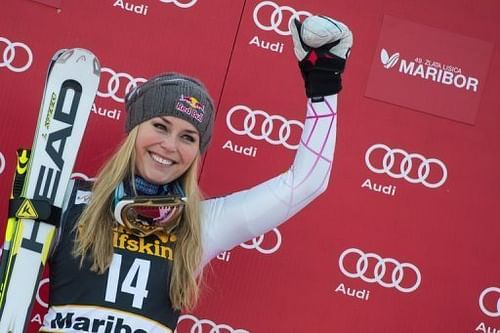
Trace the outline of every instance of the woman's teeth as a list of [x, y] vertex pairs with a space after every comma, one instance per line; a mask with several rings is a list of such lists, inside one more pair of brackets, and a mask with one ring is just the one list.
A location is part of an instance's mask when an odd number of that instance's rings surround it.
[[174, 163], [170, 160], [165, 159], [155, 154], [151, 154], [152, 158], [157, 162], [163, 165], [168, 166], [173, 164]]

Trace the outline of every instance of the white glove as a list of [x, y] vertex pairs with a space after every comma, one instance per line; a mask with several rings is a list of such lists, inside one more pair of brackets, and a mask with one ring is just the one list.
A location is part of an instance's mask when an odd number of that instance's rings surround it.
[[294, 52], [297, 57], [305, 84], [307, 96], [313, 98], [336, 94], [342, 89], [340, 74], [344, 71], [346, 59], [349, 55], [353, 40], [352, 34], [348, 27], [343, 23], [324, 16], [311, 16], [302, 23], [296, 19], [291, 24], [290, 28], [292, 35], [294, 46]]

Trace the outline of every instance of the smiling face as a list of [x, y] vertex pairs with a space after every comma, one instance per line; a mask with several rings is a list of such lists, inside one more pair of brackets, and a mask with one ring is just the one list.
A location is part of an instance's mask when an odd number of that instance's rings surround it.
[[140, 124], [138, 128], [138, 132], [135, 144], [135, 155], [136, 153], [135, 165], [136, 173], [143, 178], [151, 183], [161, 185], [169, 183], [182, 176], [199, 154], [199, 142], [200, 140], [198, 132], [192, 124], [179, 118], [168, 116], [163, 116], [151, 119]]

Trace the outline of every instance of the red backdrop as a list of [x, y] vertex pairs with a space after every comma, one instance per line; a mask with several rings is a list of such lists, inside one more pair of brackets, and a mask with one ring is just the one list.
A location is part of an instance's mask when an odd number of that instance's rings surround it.
[[[500, 53], [495, 46], [500, 40], [500, 3], [491, 0], [461, 1], [421, 1], [231, 0], [41, 1], [19, 0], [0, 3], [0, 105], [2, 114], [0, 140], [0, 220], [5, 222], [8, 193], [15, 166], [15, 149], [31, 146], [48, 60], [57, 49], [75, 47], [89, 48], [99, 57], [104, 72], [75, 170], [82, 177], [91, 177], [123, 136], [124, 115], [122, 101], [128, 87], [159, 72], [177, 71], [196, 76], [206, 83], [218, 106], [214, 138], [203, 165], [200, 185], [209, 197], [244, 189], [285, 170], [292, 161], [305, 109], [305, 98], [287, 26], [291, 15], [326, 14], [346, 22], [354, 32], [354, 46], [343, 81], [345, 88], [339, 97], [339, 127], [333, 176], [328, 191], [284, 226], [222, 254], [212, 263], [200, 306], [193, 313], [182, 315], [177, 332], [500, 332], [500, 232], [498, 203], [500, 198], [499, 154], [500, 130], [499, 99], [495, 97], [500, 86]], [[48, 286], [43, 279], [30, 330], [35, 332], [45, 312]], [[273, 122], [273, 131], [265, 137], [259, 130], [265, 114], [284, 117]], [[245, 130], [245, 115], [259, 111], [255, 128]], [[280, 127], [289, 128], [289, 137], [280, 137]]]

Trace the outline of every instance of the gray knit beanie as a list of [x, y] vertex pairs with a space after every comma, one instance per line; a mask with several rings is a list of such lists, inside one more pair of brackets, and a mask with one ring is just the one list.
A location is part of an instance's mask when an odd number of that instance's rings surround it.
[[126, 95], [125, 106], [127, 112], [126, 129], [127, 133], [137, 125], [152, 118], [160, 116], [171, 116], [179, 118], [189, 122], [198, 130], [200, 137], [200, 152], [204, 153], [211, 138], [215, 112], [213, 102], [208, 92], [203, 84], [194, 78], [178, 73], [166, 73], [155, 76], [142, 85], [132, 90]]

